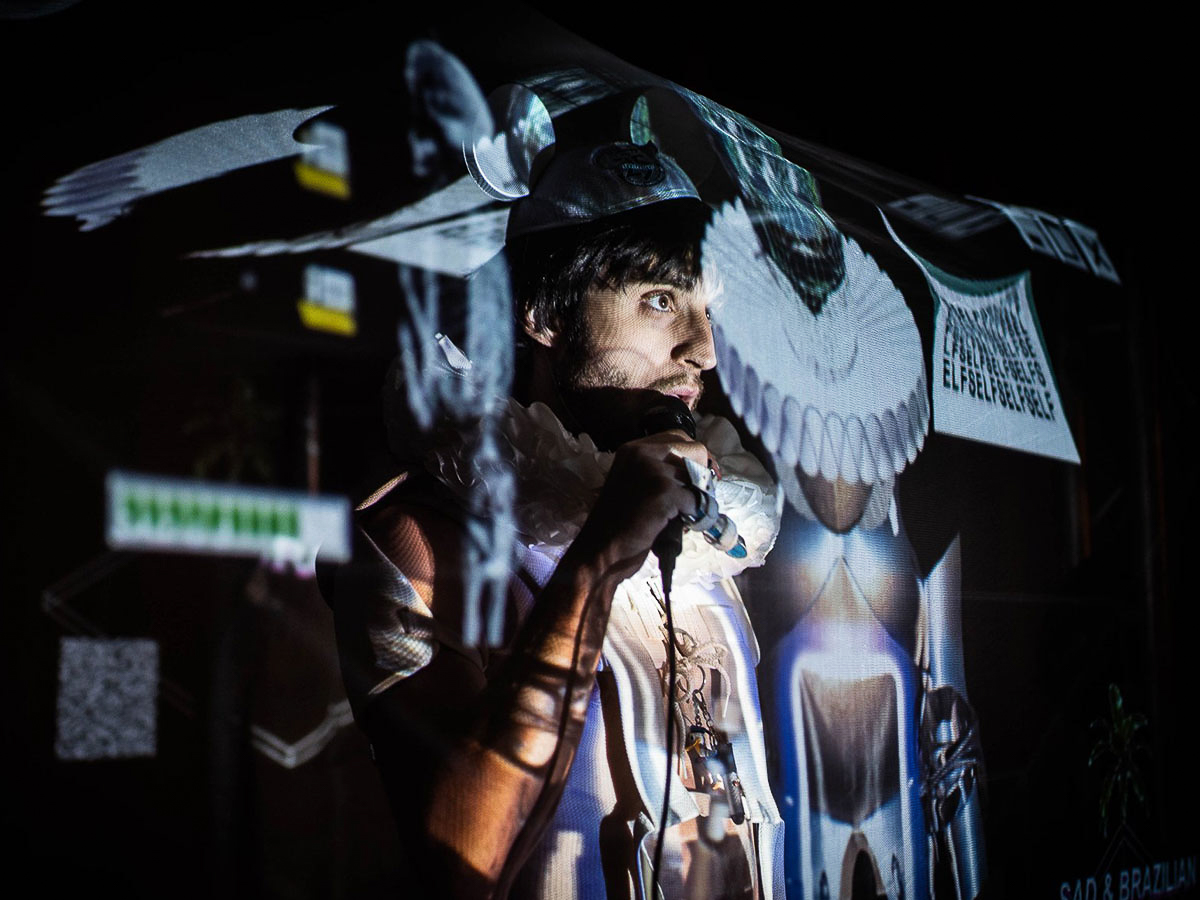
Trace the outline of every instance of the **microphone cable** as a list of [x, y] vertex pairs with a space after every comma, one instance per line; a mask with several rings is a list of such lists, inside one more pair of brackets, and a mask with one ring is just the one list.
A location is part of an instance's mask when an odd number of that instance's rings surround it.
[[[651, 888], [649, 900], [657, 900], [658, 896], [662, 857], [670, 805], [671, 777], [675, 739], [675, 718], [673, 709], [676, 678], [676, 651], [671, 596], [671, 589], [676, 560], [682, 549], [683, 521], [677, 516], [665, 526], [652, 545], [652, 549], [658, 559], [663, 589], [663, 603], [666, 621], [668, 677], [666, 696], [666, 766], [663, 801], [654, 856]], [[648, 435], [674, 429], [682, 430], [695, 440], [696, 434], [695, 421], [685, 403], [677, 398], [664, 397], [662, 403], [647, 411], [642, 418], [643, 433]]]
[[675, 742], [675, 717], [673, 708], [676, 679], [676, 653], [671, 596], [671, 585], [678, 549], [672, 554], [670, 545], [662, 547], [663, 553], [659, 552], [659, 545], [668, 543], [663, 536], [673, 527], [681, 548], [682, 523], [675, 520], [666, 527], [653, 547], [658, 558], [663, 588], [663, 598], [666, 622], [668, 674], [666, 706], [666, 768], [664, 786], [663, 804], [660, 818], [658, 838], [656, 842], [650, 898], [657, 900], [661, 867], [669, 810], [673, 753]]

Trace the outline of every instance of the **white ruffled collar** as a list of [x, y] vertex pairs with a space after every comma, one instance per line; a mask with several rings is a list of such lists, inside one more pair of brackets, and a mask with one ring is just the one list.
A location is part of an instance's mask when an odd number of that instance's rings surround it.
[[[526, 408], [511, 398], [499, 422], [501, 452], [512, 467], [516, 487], [513, 513], [518, 534], [525, 546], [558, 559], [577, 535], [603, 486], [613, 460], [613, 453], [599, 450], [588, 435], [573, 436], [546, 405], [536, 402]], [[721, 511], [730, 517], [747, 546], [747, 557], [738, 560], [714, 548], [695, 532], [685, 532], [682, 552], [675, 565], [674, 584], [711, 584], [763, 563], [779, 532], [783, 496], [760, 462], [742, 448], [735, 429], [727, 420], [708, 415], [697, 422], [697, 434], [721, 468], [722, 476], [714, 488]], [[478, 476], [464, 455], [464, 441], [435, 449], [427, 461], [431, 472], [462, 498]], [[658, 572], [656, 561], [649, 557], [643, 570], [647, 575]]]
[[[714, 268], [704, 276], [721, 298], [713, 305], [719, 379], [732, 407], [775, 457], [778, 472], [798, 467], [806, 475], [883, 487], [877, 492], [884, 517], [890, 501], [890, 482], [913, 461], [923, 445], [930, 415], [922, 345], [916, 324], [901, 292], [857, 242], [843, 235], [844, 281], [827, 297], [818, 315], [809, 310], [772, 259], [763, 252], [751, 216], [743, 201], [722, 206], [705, 235], [702, 255]], [[790, 501], [799, 509], [807, 507], [796, 477], [781, 476]]]

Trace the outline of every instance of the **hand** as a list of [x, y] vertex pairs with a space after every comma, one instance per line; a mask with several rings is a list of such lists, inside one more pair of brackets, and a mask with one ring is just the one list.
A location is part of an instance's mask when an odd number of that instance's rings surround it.
[[708, 447], [679, 430], [670, 430], [629, 441], [618, 448], [607, 480], [596, 503], [572, 549], [596, 560], [602, 574], [626, 578], [640, 568], [652, 545], [667, 523], [682, 514], [695, 513], [697, 503], [695, 492], [690, 486], [683, 459], [688, 457], [702, 466], [708, 466]]

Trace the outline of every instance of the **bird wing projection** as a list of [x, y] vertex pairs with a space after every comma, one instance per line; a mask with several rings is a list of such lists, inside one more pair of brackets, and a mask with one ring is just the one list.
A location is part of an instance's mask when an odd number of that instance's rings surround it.
[[[462, 277], [476, 271], [503, 248], [509, 209], [502, 205], [485, 208], [494, 201], [513, 201], [528, 194], [530, 173], [534, 158], [555, 141], [550, 113], [537, 94], [520, 84], [508, 84], [496, 90], [487, 104], [459, 62], [443, 52], [437, 57], [428, 46], [410, 56], [423, 61], [424, 81], [442, 82], [453, 88], [434, 92], [443, 97], [435, 107], [425, 103], [414, 117], [415, 134], [432, 133], [431, 122], [448, 148], [456, 139], [469, 174], [414, 203], [379, 218], [293, 238], [256, 241], [191, 254], [203, 258], [297, 254], [344, 247], [362, 254]], [[413, 138], [415, 167], [426, 166], [425, 138]]]
[[322, 106], [305, 109], [288, 109], [262, 114], [252, 114], [205, 125], [152, 144], [83, 167], [59, 179], [44, 194], [45, 215], [77, 217], [81, 231], [89, 231], [107, 224], [125, 212], [131, 204], [150, 195], [223, 175], [228, 172], [312, 150], [316, 145], [299, 142], [292, 135], [301, 125], [332, 107]]
[[[481, 210], [494, 201], [483, 192], [469, 175], [464, 175], [444, 188], [414, 203], [376, 219], [287, 239], [269, 239], [191, 253], [194, 258], [220, 258], [298, 254], [344, 247], [365, 254], [460, 276], [475, 270], [502, 249], [508, 210]], [[462, 252], [454, 252], [454, 244], [462, 244]]]
[[705, 266], [720, 295], [712, 307], [720, 378], [734, 408], [750, 430], [761, 436], [768, 450], [788, 466], [799, 466], [806, 474], [870, 485], [890, 480], [914, 459], [923, 443], [929, 417], [921, 343], [915, 323], [899, 290], [854, 240], [842, 236], [846, 275], [814, 314], [761, 245], [744, 203], [724, 205], [710, 225], [703, 243]]

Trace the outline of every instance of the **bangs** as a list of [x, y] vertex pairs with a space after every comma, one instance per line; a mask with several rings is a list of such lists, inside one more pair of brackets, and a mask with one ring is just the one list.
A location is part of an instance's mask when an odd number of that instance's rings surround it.
[[609, 289], [619, 290], [632, 283], [641, 282], [664, 284], [681, 289], [693, 289], [701, 276], [699, 247], [693, 242], [682, 242], [673, 246], [652, 240], [638, 240], [627, 247], [618, 245], [610, 250], [601, 264], [596, 267], [593, 285]]

